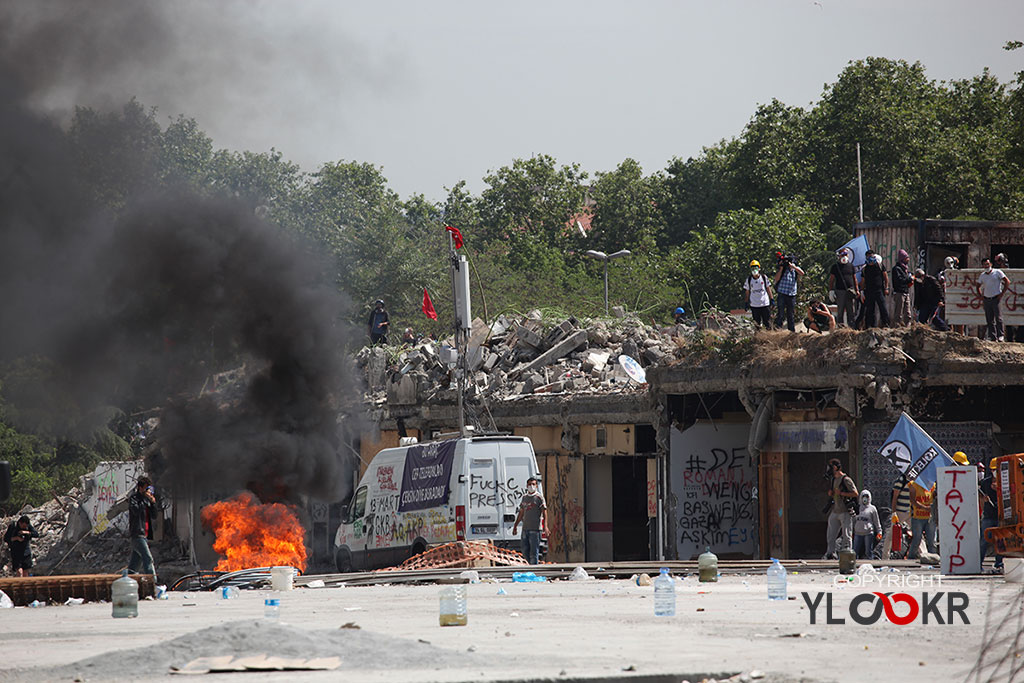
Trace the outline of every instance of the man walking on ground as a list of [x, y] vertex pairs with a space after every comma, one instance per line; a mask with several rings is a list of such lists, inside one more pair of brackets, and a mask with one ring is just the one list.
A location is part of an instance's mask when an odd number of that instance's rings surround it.
[[[891, 511], [896, 515], [901, 526], [910, 523], [911, 496], [910, 488], [903, 474], [901, 474], [892, 487], [891, 498]], [[890, 517], [885, 526], [882, 555], [882, 559], [890, 559], [893, 542], [893, 525]]]
[[776, 328], [781, 328], [783, 323], [783, 316], [785, 316], [787, 327], [791, 332], [795, 331], [795, 305], [798, 279], [804, 275], [804, 271], [795, 264], [791, 256], [780, 256], [777, 272], [774, 282], [775, 290], [778, 296], [778, 307], [775, 324]]
[[860, 291], [855, 272], [854, 267], [850, 261], [849, 253], [844, 250], [836, 263], [832, 265], [829, 275], [828, 287], [831, 292], [837, 307], [836, 321], [838, 325], [846, 324], [853, 328], [855, 318], [854, 307], [855, 301], [860, 298]]
[[910, 485], [911, 495], [911, 519], [912, 537], [908, 555], [908, 559], [918, 559], [920, 555], [920, 547], [922, 535], [928, 552], [934, 554], [936, 550], [934, 528], [931, 518], [931, 508], [935, 498], [935, 485], [928, 491], [913, 481]]
[[850, 549], [852, 544], [853, 521], [857, 513], [859, 492], [851, 478], [843, 472], [841, 462], [834, 458], [829, 461], [828, 465], [832, 473], [832, 480], [829, 495], [833, 498], [829, 513], [827, 531], [827, 549], [823, 559], [835, 559], [837, 550]]
[[864, 303], [858, 319], [858, 324], [863, 318], [867, 328], [876, 326], [875, 312], [877, 307], [881, 327], [889, 327], [889, 317], [885, 298], [889, 291], [888, 275], [881, 261], [881, 257], [869, 249], [866, 253], [866, 263], [862, 271]]
[[746, 279], [743, 286], [745, 293], [745, 301], [750, 309], [754, 323], [770, 329], [770, 317], [771, 287], [765, 274], [761, 272], [760, 263], [753, 259], [750, 263], [750, 274]]
[[523, 554], [529, 564], [534, 565], [539, 564], [539, 554], [541, 530], [547, 535], [548, 531], [546, 516], [546, 504], [543, 497], [538, 491], [538, 480], [534, 477], [530, 477], [527, 481], [527, 492], [523, 497], [512, 530], [514, 536], [521, 521], [523, 525], [522, 540], [522, 546]]
[[911, 322], [910, 285], [915, 281], [908, 268], [909, 253], [900, 248], [897, 258], [897, 262], [893, 267], [891, 273], [892, 297], [892, 305], [890, 319], [894, 327], [905, 326]]
[[982, 261], [984, 272], [978, 277], [977, 294], [983, 298], [983, 306], [986, 319], [986, 339], [993, 341], [1005, 341], [1002, 319], [999, 306], [1002, 294], [1012, 285], [1002, 270], [993, 268], [991, 260], [987, 258]]
[[136, 489], [129, 498], [129, 529], [131, 540], [131, 553], [128, 569], [129, 573], [142, 573], [156, 576], [154, 562], [148, 543], [148, 539], [152, 538], [153, 532], [152, 524], [155, 510], [155, 500], [154, 489], [149, 478], [144, 476], [138, 479]]
[[995, 553], [993, 547], [987, 542], [985, 534], [986, 530], [999, 525], [997, 511], [997, 495], [994, 485], [994, 468], [997, 461], [994, 457], [990, 462], [990, 468], [986, 473], [983, 469], [983, 463], [978, 463], [979, 473], [982, 477], [979, 486], [979, 492], [983, 504], [980, 525], [980, 551], [982, 566], [987, 553], [992, 550], [995, 558], [994, 571], [1003, 572], [1003, 557]]

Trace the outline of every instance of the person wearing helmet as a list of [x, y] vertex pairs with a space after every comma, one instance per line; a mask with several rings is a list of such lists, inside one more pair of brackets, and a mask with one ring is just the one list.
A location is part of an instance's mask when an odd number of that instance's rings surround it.
[[836, 263], [832, 265], [829, 275], [828, 287], [830, 291], [830, 299], [836, 303], [837, 307], [836, 321], [840, 325], [846, 324], [852, 326], [855, 318], [855, 303], [860, 297], [860, 288], [851, 259], [849, 249], [843, 249], [838, 255]]
[[993, 570], [998, 573], [1003, 572], [1003, 556], [994, 553], [994, 548], [986, 541], [986, 530], [999, 525], [997, 510], [998, 499], [995, 486], [994, 468], [998, 462], [996, 458], [992, 458], [989, 464], [989, 469], [982, 473], [982, 477], [978, 488], [982, 503], [982, 508], [980, 524], [980, 555], [982, 567], [984, 564], [984, 560], [989, 551], [993, 551], [995, 561]]
[[753, 259], [750, 263], [750, 273], [745, 280], [743, 285], [745, 301], [745, 307], [750, 310], [755, 324], [770, 329], [770, 309], [772, 297], [772, 289], [766, 275], [762, 272], [759, 261]]
[[677, 324], [682, 324], [685, 319], [685, 310], [681, 307], [677, 307], [674, 312], [674, 322]]
[[388, 330], [389, 320], [389, 315], [385, 308], [384, 301], [378, 298], [375, 303], [374, 308], [370, 313], [367, 324], [371, 345], [386, 344], [386, 335]]
[[956, 451], [952, 456], [955, 462], [959, 465], [966, 466], [970, 466], [969, 460], [965, 453], [961, 451]]

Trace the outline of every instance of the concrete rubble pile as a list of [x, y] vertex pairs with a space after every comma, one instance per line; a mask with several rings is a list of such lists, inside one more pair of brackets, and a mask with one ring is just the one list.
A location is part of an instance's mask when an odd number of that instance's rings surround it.
[[[680, 331], [675, 327], [658, 329], [619, 309], [615, 318], [580, 321], [572, 317], [556, 322], [545, 320], [538, 310], [521, 317], [500, 316], [489, 326], [478, 318], [473, 321], [469, 337], [467, 357], [469, 371], [466, 396], [470, 399], [512, 400], [530, 395], [617, 392], [637, 387], [618, 362], [619, 355], [630, 356], [645, 367], [675, 358], [677, 344], [672, 337]], [[425, 339], [412, 346], [373, 346], [360, 349], [355, 361], [365, 374], [369, 402], [376, 404], [414, 405], [426, 402], [454, 402], [456, 389], [455, 365], [456, 357], [451, 338], [442, 342]]]

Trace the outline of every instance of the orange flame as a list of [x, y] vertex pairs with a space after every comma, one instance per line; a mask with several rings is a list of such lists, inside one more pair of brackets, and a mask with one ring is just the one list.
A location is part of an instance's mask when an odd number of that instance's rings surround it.
[[303, 539], [305, 532], [295, 513], [291, 507], [278, 503], [260, 504], [251, 492], [243, 492], [231, 499], [214, 503], [203, 508], [200, 515], [203, 525], [215, 533], [214, 550], [223, 556], [215, 568], [220, 571], [230, 571], [269, 566], [293, 566], [304, 572], [306, 566], [307, 554]]

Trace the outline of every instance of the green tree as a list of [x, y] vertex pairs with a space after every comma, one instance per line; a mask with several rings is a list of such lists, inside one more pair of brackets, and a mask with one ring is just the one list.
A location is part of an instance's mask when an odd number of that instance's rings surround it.
[[742, 282], [749, 272], [749, 262], [754, 259], [760, 261], [763, 271], [772, 279], [775, 274], [775, 252], [780, 251], [797, 255], [806, 273], [802, 287], [806, 294], [820, 289], [824, 277], [825, 243], [821, 230], [821, 210], [797, 198], [776, 200], [765, 210], [738, 209], [719, 214], [713, 225], [695, 232], [680, 253], [681, 267], [686, 274], [691, 306], [696, 308], [707, 303], [726, 309], [739, 308], [743, 301]]

